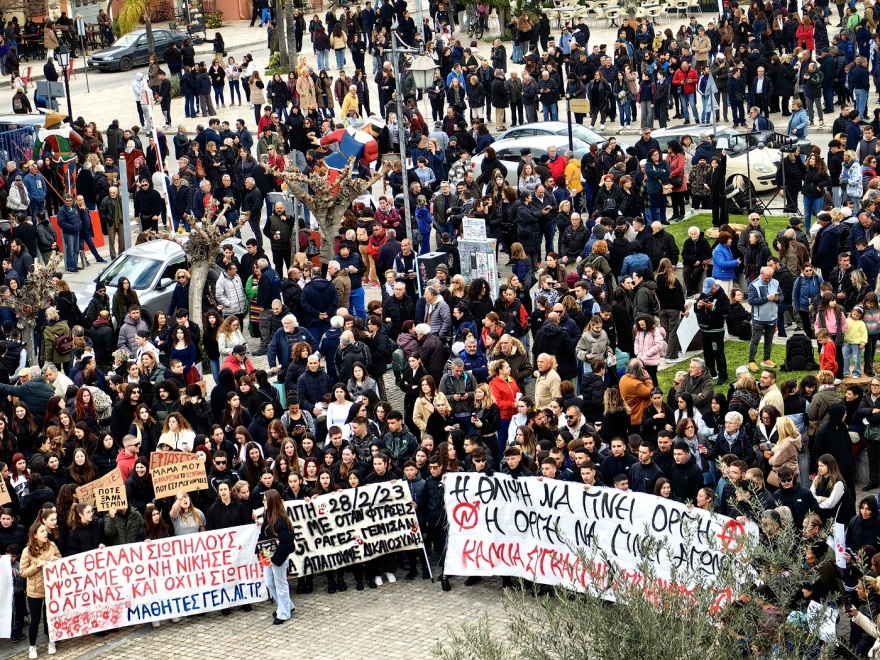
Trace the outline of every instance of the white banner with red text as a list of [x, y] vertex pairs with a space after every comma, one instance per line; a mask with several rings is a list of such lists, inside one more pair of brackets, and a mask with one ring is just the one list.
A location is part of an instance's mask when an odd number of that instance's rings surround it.
[[263, 571], [255, 552], [260, 527], [252, 524], [215, 531], [199, 533], [139, 543], [108, 547], [71, 556], [46, 565], [44, 575], [50, 639], [57, 641], [121, 627], [193, 615], [266, 600], [268, 593], [263, 583]]
[[474, 473], [449, 473], [445, 481], [445, 505], [449, 527], [445, 574], [462, 576], [508, 576], [584, 591], [608, 570], [606, 560], [631, 575], [639, 575], [641, 542], [647, 532], [655, 538], [668, 540], [670, 552], [651, 558], [659, 579], [668, 579], [672, 563], [693, 569], [711, 580], [732, 556], [725, 551], [737, 548], [741, 536], [755, 530], [734, 520], [651, 495], [594, 486], [586, 490], [582, 484], [535, 478], [511, 478], [505, 475], [487, 476]]

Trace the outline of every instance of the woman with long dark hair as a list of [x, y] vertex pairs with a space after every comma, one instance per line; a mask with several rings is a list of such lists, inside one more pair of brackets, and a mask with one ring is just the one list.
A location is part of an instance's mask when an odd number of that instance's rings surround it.
[[132, 305], [140, 305], [139, 297], [136, 291], [132, 288], [130, 280], [126, 277], [119, 277], [116, 291], [113, 296], [112, 307], [113, 314], [117, 327], [122, 327], [129, 310]]
[[288, 517], [281, 497], [276, 490], [268, 490], [264, 496], [264, 519], [258, 539], [258, 554], [264, 567], [264, 578], [271, 596], [277, 603], [273, 625], [280, 625], [289, 619], [295, 607], [290, 597], [287, 575], [287, 559], [294, 549], [292, 530], [292, 523]]

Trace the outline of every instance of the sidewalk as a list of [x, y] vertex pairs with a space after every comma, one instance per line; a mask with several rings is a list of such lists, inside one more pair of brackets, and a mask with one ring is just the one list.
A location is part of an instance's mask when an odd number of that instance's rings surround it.
[[[224, 42], [228, 51], [254, 47], [267, 47], [268, 39], [265, 28], [251, 27], [248, 20], [238, 20], [225, 23], [223, 27], [218, 30], [211, 30], [210, 33], [220, 32], [224, 38]], [[210, 38], [201, 44], [195, 47], [196, 61], [213, 56], [213, 40]], [[22, 64], [33, 67], [32, 81], [40, 81], [45, 80], [42, 70], [45, 60], [32, 60]], [[90, 51], [85, 58], [78, 58], [74, 63], [73, 74], [85, 73], [87, 59], [94, 51]], [[163, 21], [152, 25], [154, 30], [167, 29], [170, 21]], [[98, 70], [89, 70], [89, 73], [98, 74]], [[240, 62], [241, 58], [236, 52], [236, 60]]]

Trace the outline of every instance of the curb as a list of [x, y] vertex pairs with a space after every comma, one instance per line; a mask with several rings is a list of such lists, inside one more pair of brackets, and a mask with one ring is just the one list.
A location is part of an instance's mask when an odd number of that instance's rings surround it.
[[[33, 72], [30, 81], [33, 82], [46, 80], [42, 72], [42, 67], [45, 62], [31, 64], [31, 61], [25, 64], [39, 69], [40, 73]], [[254, 46], [265, 45], [265, 37], [257, 41], [251, 41], [233, 46], [232, 49], [246, 49]], [[196, 50], [196, 56], [213, 53], [211, 41], [206, 40], [200, 47], [208, 46], [203, 50]], [[79, 66], [74, 66], [73, 74], [85, 74], [87, 67], [85, 64], [85, 58], [78, 58], [84, 63]], [[105, 73], [93, 69], [92, 74], [100, 74]], [[59, 73], [59, 81], [63, 81], [63, 76]], [[119, 72], [109, 72], [112, 73], [121, 73]]]

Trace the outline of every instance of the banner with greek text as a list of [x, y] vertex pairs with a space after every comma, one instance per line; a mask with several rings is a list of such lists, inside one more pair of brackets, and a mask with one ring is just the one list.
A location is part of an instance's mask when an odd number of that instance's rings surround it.
[[158, 498], [173, 495], [179, 492], [188, 492], [208, 489], [205, 464], [195, 453], [173, 452], [152, 452], [149, 467], [155, 495]]
[[44, 570], [47, 614], [51, 640], [57, 641], [120, 627], [194, 615], [265, 600], [268, 595], [263, 583], [263, 572], [255, 552], [259, 529], [258, 525], [246, 525], [212, 532], [205, 532], [154, 541], [110, 547], [79, 554], [49, 563]]
[[[544, 479], [455, 473], [447, 475], [445, 483], [445, 505], [449, 526], [445, 574], [464, 576], [512, 576], [550, 585], [559, 585], [580, 591], [590, 588], [594, 576], [603, 575], [608, 568], [600, 551], [620, 569], [638, 576], [641, 545], [646, 533], [669, 542], [670, 552], [651, 558], [660, 579], [667, 579], [673, 562], [694, 569], [711, 580], [732, 557], [722, 550], [737, 548], [739, 537], [754, 530], [754, 525], [745, 526], [734, 520], [651, 495], [594, 487], [587, 489], [580, 484]], [[587, 557], [587, 565], [578, 556], [579, 550]]]
[[374, 484], [317, 497], [308, 502], [287, 500], [285, 507], [294, 525], [293, 533], [295, 550], [289, 557], [289, 574], [293, 576], [309, 575], [371, 560], [386, 554], [409, 550], [422, 551], [423, 542], [409, 488], [403, 479], [393, 483]]

